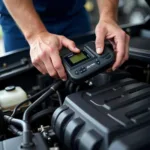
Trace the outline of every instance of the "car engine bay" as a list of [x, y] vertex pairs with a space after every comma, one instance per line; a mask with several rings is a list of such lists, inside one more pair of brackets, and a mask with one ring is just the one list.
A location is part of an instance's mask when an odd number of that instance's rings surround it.
[[[146, 37], [146, 32], [149, 32], [149, 20], [145, 23], [137, 26], [125, 27], [123, 29], [131, 35], [130, 53], [130, 59], [117, 70], [113, 72], [109, 71], [102, 72], [95, 76], [79, 84], [76, 84], [69, 80], [65, 82], [53, 79], [46, 75], [41, 74], [32, 66], [27, 49], [22, 50], [0, 58], [0, 127], [0, 150], [63, 150], [144, 150], [148, 150], [150, 145], [150, 84], [150, 54], [149, 37]], [[94, 34], [74, 38], [74, 41], [79, 45], [95, 39]], [[3, 100], [7, 97], [7, 101]], [[139, 32], [139, 26], [141, 30]]]

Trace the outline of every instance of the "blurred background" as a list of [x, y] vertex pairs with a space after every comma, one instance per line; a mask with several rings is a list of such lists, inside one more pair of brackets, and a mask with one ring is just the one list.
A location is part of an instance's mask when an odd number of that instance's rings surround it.
[[[142, 23], [147, 16], [149, 13], [150, 15], [150, 10], [148, 6], [145, 1], [146, 0], [119, 0], [118, 16], [118, 20], [120, 25], [125, 24], [135, 24]], [[98, 15], [98, 11], [96, 3], [96, 0], [87, 0], [86, 5], [85, 3], [85, 8], [86, 8], [90, 15], [91, 22], [93, 30], [94, 30], [96, 24], [97, 24], [99, 16]], [[0, 55], [2, 55], [4, 54], [3, 37], [2, 30], [0, 26]]]

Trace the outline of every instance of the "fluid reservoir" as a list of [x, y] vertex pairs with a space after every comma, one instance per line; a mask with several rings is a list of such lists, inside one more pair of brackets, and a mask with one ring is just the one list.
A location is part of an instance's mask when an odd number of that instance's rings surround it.
[[26, 93], [21, 87], [17, 86], [9, 86], [7, 87], [3, 90], [0, 91], [0, 106], [2, 110], [12, 108], [17, 105], [23, 101], [27, 99], [27, 95]]

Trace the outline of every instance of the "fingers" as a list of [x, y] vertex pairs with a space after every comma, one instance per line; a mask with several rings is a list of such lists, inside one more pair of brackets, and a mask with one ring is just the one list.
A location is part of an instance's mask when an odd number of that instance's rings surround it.
[[45, 67], [42, 63], [43, 62], [38, 62], [37, 64], [37, 61], [33, 60], [32, 63], [42, 74], [46, 74], [47, 72], [46, 68]]
[[48, 47], [46, 50], [46, 54], [43, 58], [43, 61], [50, 76], [53, 77], [58, 78], [58, 77], [65, 81], [66, 79], [67, 81], [67, 78], [64, 68], [62, 64], [61, 59], [59, 55], [59, 50], [57, 46], [51, 45], [51, 47]]
[[46, 70], [44, 63], [42, 61], [38, 64], [37, 64], [41, 69], [42, 70], [42, 74], [44, 74], [44, 76], [47, 72], [47, 68]]
[[46, 74], [43, 70], [43, 68], [38, 64], [33, 63], [33, 64], [42, 74]]
[[129, 48], [130, 36], [128, 35], [126, 35], [126, 50], [125, 48], [126, 52], [125, 50], [125, 56], [124, 60], [127, 61], [129, 57]]
[[68, 80], [67, 79], [67, 78], [64, 67], [63, 67], [61, 59], [59, 55], [59, 51], [55, 48], [54, 48], [52, 49], [51, 50], [51, 55], [50, 55], [52, 63], [54, 67], [54, 68], [56, 71], [59, 77], [64, 81]]
[[32, 63], [42, 74], [46, 74], [47, 72], [47, 71], [43, 63], [40, 58], [41, 57], [35, 56], [33, 57], [32, 55], [31, 59]]
[[124, 53], [125, 45], [122, 40], [118, 40], [116, 54], [116, 60], [112, 68], [112, 70], [116, 70], [121, 64], [122, 61], [124, 57]]
[[56, 48], [48, 48], [44, 49], [41, 53], [42, 54], [38, 54], [36, 59], [33, 59], [32, 64], [33, 62], [33, 64], [41, 73], [45, 74], [47, 73], [52, 77], [58, 78], [58, 75], [62, 80], [66, 80], [67, 79], [65, 71], [60, 58], [59, 54], [59, 50]]
[[44, 64], [48, 73], [51, 77], [53, 77], [57, 78], [58, 76], [58, 75], [52, 63], [51, 59], [47, 53], [47, 56], [45, 57]]
[[115, 38], [116, 48], [116, 60], [112, 68], [114, 70], [124, 63], [128, 58], [128, 49], [129, 39], [125, 32], [124, 31], [120, 31], [118, 35], [117, 34]]
[[116, 46], [115, 42], [111, 39], [108, 41], [110, 42], [112, 46], [114, 51], [116, 51]]
[[96, 46], [96, 50], [98, 54], [102, 54], [102, 53], [104, 49], [104, 44], [106, 33], [105, 29], [104, 28], [100, 28], [100, 29], [96, 31], [96, 43], [95, 41]]
[[47, 73], [52, 77], [53, 77], [57, 78], [58, 76], [56, 70], [55, 70], [51, 61], [50, 54], [50, 50], [49, 50], [50, 48], [46, 45], [42, 44], [42, 46], [40, 46], [38, 45], [36, 49], [35, 51], [35, 49], [31, 49], [30, 52], [32, 63], [42, 74], [46, 74]]
[[105, 38], [108, 40], [109, 40], [113, 47], [114, 51], [116, 54], [116, 60], [112, 68], [114, 70], [115, 70], [121, 65], [128, 59], [129, 39], [130, 39], [128, 35], [122, 30], [120, 28], [113, 20], [106, 19], [104, 20], [100, 20], [96, 27], [95, 34], [96, 32], [96, 49], [98, 54], [101, 54], [103, 52], [104, 48]]
[[78, 53], [81, 51], [78, 49], [73, 41], [63, 36], [60, 36], [62, 45], [64, 46], [73, 52]]
[[[74, 43], [70, 40], [62, 36], [55, 35], [53, 34], [45, 33], [41, 35], [40, 35], [31, 43], [30, 44], [30, 52], [31, 60], [33, 64], [40, 72], [44, 74], [48, 73], [51, 77], [55, 77], [56, 78], [59, 76], [61, 79], [66, 80], [67, 78], [64, 68], [62, 64], [61, 59], [59, 55], [59, 51], [62, 46], [64, 44], [64, 45], [70, 49], [75, 52], [79, 52], [79, 49], [77, 49]], [[60, 37], [62, 37], [62, 41], [60, 39]]]

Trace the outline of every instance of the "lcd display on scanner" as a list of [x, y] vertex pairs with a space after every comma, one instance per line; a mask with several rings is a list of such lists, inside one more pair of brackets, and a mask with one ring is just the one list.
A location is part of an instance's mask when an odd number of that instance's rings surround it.
[[83, 53], [81, 51], [81, 53], [74, 55], [73, 56], [69, 58], [72, 64], [78, 63], [79, 62], [87, 58], [87, 56]]

